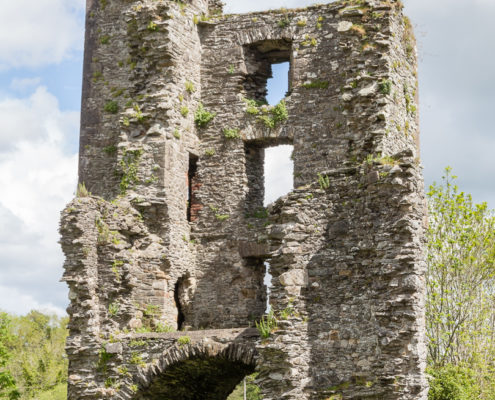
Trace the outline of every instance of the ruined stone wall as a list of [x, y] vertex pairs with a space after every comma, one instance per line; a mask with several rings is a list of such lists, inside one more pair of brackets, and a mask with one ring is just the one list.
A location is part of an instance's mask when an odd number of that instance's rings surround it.
[[[79, 179], [92, 194], [82, 192], [64, 211], [61, 226], [62, 246], [67, 258], [64, 279], [70, 286], [69, 398], [176, 398], [179, 374], [196, 373], [183, 397], [221, 399], [254, 367], [265, 399], [426, 399], [424, 327], [423, 188], [419, 161], [415, 45], [410, 24], [397, 1], [343, 1], [296, 10], [280, 10], [242, 15], [222, 15], [219, 1], [160, 1], [88, 0]], [[264, 210], [263, 149], [280, 144], [293, 144], [294, 190]], [[267, 260], [273, 277], [270, 304], [279, 326], [264, 340], [227, 329], [252, 327], [265, 313], [267, 292], [263, 282]], [[289, 93], [276, 107], [263, 104], [272, 64], [290, 61]], [[224, 334], [220, 351], [206, 351], [213, 334], [200, 335], [201, 345], [193, 344], [188, 334], [167, 333], [176, 330], [224, 329]], [[177, 348], [187, 350], [163, 362]], [[213, 382], [198, 389], [199, 378]]]

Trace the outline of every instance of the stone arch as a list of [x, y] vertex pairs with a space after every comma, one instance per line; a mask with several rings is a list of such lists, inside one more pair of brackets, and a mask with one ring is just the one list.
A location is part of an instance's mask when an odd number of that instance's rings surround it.
[[257, 354], [254, 345], [238, 342], [224, 344], [205, 339], [198, 343], [182, 345], [176, 345], [164, 352], [158, 361], [149, 366], [142, 369], [136, 376], [137, 392], [131, 399], [135, 400], [225, 400], [235, 387], [245, 376], [254, 372]]

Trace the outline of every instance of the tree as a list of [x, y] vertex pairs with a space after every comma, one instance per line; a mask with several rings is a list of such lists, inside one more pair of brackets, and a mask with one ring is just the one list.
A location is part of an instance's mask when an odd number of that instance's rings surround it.
[[8, 363], [8, 367], [16, 381], [22, 399], [39, 399], [44, 398], [57, 399], [67, 398], [64, 394], [67, 376], [67, 358], [64, 350], [67, 333], [67, 318], [61, 318], [52, 315], [48, 315], [32, 310], [27, 316], [13, 317], [10, 327], [12, 338], [9, 349], [14, 356]]
[[11, 400], [19, 399], [20, 395], [16, 387], [15, 381], [10, 372], [6, 368], [7, 363], [11, 357], [8, 348], [9, 343], [12, 339], [9, 331], [10, 325], [10, 319], [6, 313], [1, 312], [0, 315], [0, 398], [5, 398]]
[[[446, 168], [443, 178], [443, 185], [432, 185], [428, 194], [429, 200], [429, 226], [427, 232], [427, 289], [426, 318], [430, 372], [435, 376], [455, 381], [452, 377], [457, 373], [466, 374], [466, 368], [474, 371], [479, 387], [480, 399], [490, 399], [495, 386], [495, 218], [486, 203], [474, 204], [470, 195], [460, 192], [454, 182], [456, 177], [451, 174], [451, 168]], [[435, 397], [431, 391], [430, 399], [460, 399], [465, 397], [449, 395], [443, 398], [437, 389]], [[436, 388], [452, 388], [446, 383]]]

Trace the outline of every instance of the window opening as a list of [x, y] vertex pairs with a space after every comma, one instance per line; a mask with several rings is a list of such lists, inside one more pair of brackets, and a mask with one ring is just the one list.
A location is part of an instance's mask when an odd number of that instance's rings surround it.
[[[290, 192], [293, 188], [293, 162], [292, 157], [293, 149], [293, 145], [281, 145], [265, 149], [264, 172], [265, 181], [264, 202], [264, 206], [266, 206], [282, 196]], [[270, 304], [269, 302], [272, 276], [270, 272], [270, 265], [269, 261], [265, 261], [265, 270], [264, 283], [267, 288], [266, 313], [270, 312]]]
[[266, 99], [269, 105], [277, 105], [280, 101], [286, 97], [289, 91], [289, 80], [290, 62], [284, 62], [282, 63], [272, 64], [271, 67], [272, 73], [272, 77], [267, 80], [267, 92]]
[[180, 292], [183, 288], [182, 289], [184, 278], [185, 277], [182, 277], [176, 282], [174, 290], [174, 298], [177, 310], [177, 331], [181, 330], [182, 327], [185, 320], [185, 317], [182, 308], [180, 300]]
[[194, 192], [193, 194], [194, 188], [197, 169], [197, 165], [198, 157], [192, 154], [189, 154], [189, 162], [187, 178], [188, 193], [187, 202], [187, 221], [191, 222], [192, 218], [194, 196]]

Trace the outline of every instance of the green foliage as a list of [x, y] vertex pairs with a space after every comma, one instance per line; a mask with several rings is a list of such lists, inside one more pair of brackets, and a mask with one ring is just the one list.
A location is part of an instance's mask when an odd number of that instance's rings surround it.
[[205, 150], [205, 155], [210, 157], [216, 154], [215, 149], [213, 148], [209, 148]]
[[118, 113], [119, 109], [118, 101], [112, 100], [106, 103], [104, 107], [104, 111], [110, 113], [114, 114]]
[[[3, 397], [4, 393], [1, 381], [3, 366], [0, 365], [0, 398], [12, 399], [16, 398], [25, 399], [62, 399], [65, 392], [65, 385], [67, 374], [67, 361], [64, 350], [67, 333], [67, 318], [61, 318], [32, 311], [28, 315], [19, 317], [15, 316], [8, 318], [11, 322], [7, 326], [1, 322], [5, 320], [5, 314], [0, 314], [0, 364], [2, 357], [2, 344], [7, 345], [12, 356], [5, 366], [17, 385], [18, 394], [8, 397]], [[7, 330], [8, 342], [5, 342], [5, 326]]]
[[261, 122], [266, 126], [271, 129], [275, 128], [277, 126], [288, 119], [288, 112], [286, 106], [285, 100], [280, 101], [276, 106], [268, 106], [265, 102], [249, 99], [244, 99], [246, 106], [246, 113], [253, 115], [257, 115], [257, 120]]
[[118, 314], [120, 307], [120, 306], [118, 303], [114, 302], [112, 303], [110, 303], [108, 307], [108, 312], [111, 317], [115, 316]]
[[180, 110], [181, 114], [184, 118], [188, 116], [189, 112], [189, 108], [186, 106], [182, 106]]
[[79, 183], [78, 186], [76, 193], [76, 197], [81, 198], [90, 196], [91, 194], [87, 189], [85, 186], [85, 185], [84, 181], [83, 183]]
[[457, 366], [448, 364], [443, 367], [437, 368], [428, 368], [427, 372], [431, 377], [429, 381], [430, 389], [428, 396], [428, 400], [470, 400], [479, 399], [481, 392], [476, 380], [476, 374], [474, 370], [468, 367]]
[[227, 139], [235, 139], [240, 138], [239, 131], [238, 129], [234, 128], [225, 128], [223, 131], [224, 137]]
[[387, 95], [391, 93], [392, 83], [390, 80], [385, 80], [384, 78], [379, 84], [379, 92], [385, 95]]
[[111, 155], [115, 154], [117, 151], [117, 147], [115, 145], [111, 145], [103, 148], [103, 150], [106, 154]]
[[150, 31], [154, 32], [158, 30], [158, 27], [156, 23], [152, 21], [150, 21], [147, 26], [147, 29]]
[[442, 186], [435, 184], [431, 186], [428, 194], [429, 200], [429, 218], [427, 256], [427, 305], [426, 310], [430, 360], [435, 365], [444, 365], [447, 363], [472, 362], [474, 354], [485, 360], [495, 361], [495, 218], [492, 212], [488, 210], [486, 203], [474, 204], [470, 195], [460, 192], [454, 181], [456, 177], [451, 175], [451, 168], [446, 168]]
[[3, 398], [11, 400], [16, 399], [20, 397], [20, 393], [17, 389], [16, 382], [11, 372], [8, 368], [5, 368], [12, 355], [9, 350], [9, 346], [14, 338], [12, 337], [11, 330], [11, 322], [10, 318], [7, 314], [2, 312], [0, 315], [0, 398]]
[[136, 185], [139, 181], [137, 174], [139, 162], [143, 152], [142, 148], [136, 150], [124, 150], [123, 156], [119, 164], [121, 169], [122, 175], [120, 186], [121, 194], [125, 194], [131, 185]]
[[324, 190], [328, 189], [330, 186], [330, 181], [328, 175], [323, 175], [319, 173], [317, 173], [318, 181], [320, 188]]
[[275, 316], [272, 310], [271, 310], [268, 314], [263, 316], [259, 322], [257, 320], [255, 323], [256, 327], [258, 330], [262, 338], [265, 339], [269, 338], [272, 332], [277, 329], [277, 321]]
[[223, 222], [224, 221], [230, 218], [230, 215], [228, 214], [215, 214], [216, 219]]
[[100, 38], [100, 43], [104, 45], [108, 44], [110, 41], [110, 37], [109, 35], [105, 35]]
[[185, 84], [185, 88], [187, 92], [191, 94], [195, 92], [196, 90], [194, 85], [193, 82], [189, 81], [186, 81]]
[[[258, 374], [256, 372], [255, 374], [249, 375], [245, 377], [246, 383], [246, 400], [262, 400], [261, 390], [257, 384], [256, 386], [255, 380]], [[241, 381], [227, 399], [228, 400], [244, 400], [244, 383], [245, 382]]]
[[329, 82], [327, 81], [323, 81], [318, 79], [308, 83], [302, 84], [302, 88], [303, 87], [307, 89], [314, 89], [312, 88], [319, 89], [327, 89], [329, 86]]
[[216, 115], [216, 113], [212, 113], [206, 110], [201, 102], [199, 105], [195, 113], [194, 118], [195, 124], [200, 128], [205, 127]]
[[177, 339], [177, 343], [181, 346], [188, 344], [191, 342], [191, 338], [188, 336], [182, 336]]
[[234, 65], [231, 64], [228, 69], [229, 70], [227, 70], [230, 75], [231, 73], [231, 75], [235, 73], [235, 69]]
[[279, 23], [277, 23], [280, 28], [284, 28], [290, 25], [291, 20], [286, 14], [282, 19], [277, 22]]
[[129, 361], [130, 364], [132, 364], [140, 366], [145, 366], [145, 364], [143, 360], [142, 359], [142, 355], [137, 352], [132, 352]]

